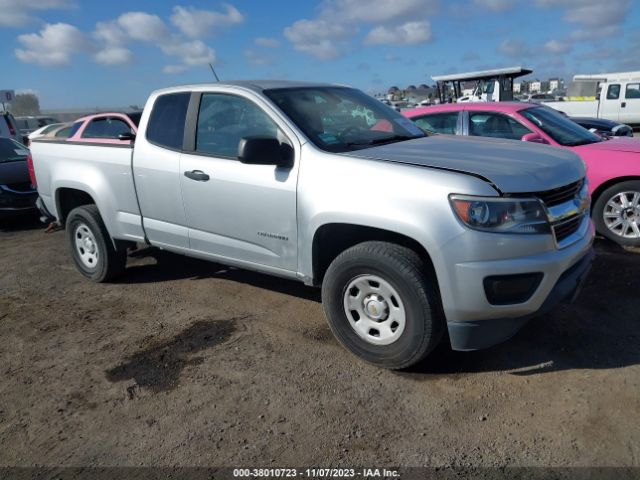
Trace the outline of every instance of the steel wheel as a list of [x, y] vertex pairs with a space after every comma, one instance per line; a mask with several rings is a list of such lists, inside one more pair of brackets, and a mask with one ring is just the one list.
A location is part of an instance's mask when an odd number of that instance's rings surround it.
[[404, 331], [406, 322], [406, 312], [401, 298], [395, 289], [384, 279], [375, 275], [361, 275], [350, 281], [344, 292], [344, 310], [351, 326], [359, 337], [371, 344], [378, 345], [388, 345], [398, 340]]
[[78, 223], [74, 232], [75, 247], [79, 258], [86, 268], [93, 269], [97, 267], [99, 258], [99, 253], [98, 244], [94, 235], [87, 225], [83, 223]]
[[634, 191], [624, 191], [616, 194], [607, 201], [603, 213], [603, 219], [606, 226], [612, 233], [620, 237], [628, 239], [640, 239], [640, 192]]

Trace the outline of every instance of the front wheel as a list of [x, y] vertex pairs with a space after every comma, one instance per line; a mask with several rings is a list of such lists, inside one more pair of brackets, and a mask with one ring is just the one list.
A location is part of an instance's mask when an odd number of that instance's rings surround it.
[[372, 241], [359, 244], [341, 253], [330, 265], [323, 280], [322, 291], [323, 305], [328, 322], [336, 338], [351, 352], [368, 362], [380, 367], [394, 369], [406, 368], [420, 361], [432, 351], [442, 338], [445, 325], [435, 278], [418, 254], [412, 250], [392, 243]]
[[103, 282], [111, 280], [120, 274], [124, 270], [126, 263], [126, 251], [116, 250], [107, 231], [96, 205], [86, 205], [73, 209], [66, 218], [66, 235], [73, 259], [79, 271], [86, 277], [96, 282]]
[[598, 233], [623, 246], [640, 246], [640, 181], [633, 180], [618, 183], [610, 187], [599, 196], [593, 208], [593, 217]]

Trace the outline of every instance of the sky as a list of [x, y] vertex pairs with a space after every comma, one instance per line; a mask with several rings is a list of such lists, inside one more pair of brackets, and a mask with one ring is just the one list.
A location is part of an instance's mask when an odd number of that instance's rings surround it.
[[213, 64], [221, 80], [244, 79], [289, 79], [333, 82], [352, 85], [373, 94], [387, 91], [390, 86], [432, 84], [432, 75], [520, 65], [534, 69], [529, 79], [559, 77], [570, 80], [573, 74], [640, 70], [640, 0], [269, 0], [231, 0], [227, 2], [196, 0], [135, 0], [106, 2], [95, 0], [0, 0], [0, 88], [38, 94], [42, 109], [143, 105], [150, 91], [167, 86], [214, 81], [208, 63]]

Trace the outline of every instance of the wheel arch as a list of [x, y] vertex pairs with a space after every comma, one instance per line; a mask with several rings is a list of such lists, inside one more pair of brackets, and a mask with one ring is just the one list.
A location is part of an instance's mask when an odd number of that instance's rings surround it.
[[55, 199], [58, 223], [64, 227], [67, 217], [72, 210], [78, 207], [86, 205], [95, 205], [104, 223], [114, 248], [119, 251], [124, 250], [135, 245], [135, 242], [124, 240], [114, 238], [104, 220], [100, 207], [91, 194], [84, 190], [71, 187], [58, 187], [55, 192]]
[[56, 208], [58, 220], [62, 226], [65, 224], [68, 214], [75, 208], [80, 206], [93, 204], [97, 206], [97, 205], [92, 195], [83, 190], [69, 187], [61, 187], [56, 190], [55, 195]]
[[414, 251], [424, 260], [427, 267], [432, 270], [434, 279], [437, 284], [437, 277], [432, 259], [429, 253], [421, 243], [410, 236], [381, 228], [347, 223], [326, 223], [317, 228], [314, 234], [312, 244], [312, 284], [320, 285], [330, 264], [340, 253], [357, 244], [367, 241], [384, 241], [404, 246]]
[[616, 177], [608, 180], [604, 182], [597, 187], [592, 194], [592, 211], [593, 213], [593, 208], [596, 203], [601, 195], [605, 191], [609, 188], [619, 183], [630, 181], [640, 181], [640, 176], [636, 175], [629, 175], [631, 176]]

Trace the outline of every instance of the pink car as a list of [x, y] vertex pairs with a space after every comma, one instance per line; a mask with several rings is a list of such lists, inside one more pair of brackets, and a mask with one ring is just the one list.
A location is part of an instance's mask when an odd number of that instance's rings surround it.
[[129, 114], [110, 112], [108, 113], [102, 113], [86, 116], [78, 119], [74, 122], [69, 135], [66, 140], [72, 142], [110, 144], [129, 144], [134, 140], [141, 114], [140, 112], [128, 113]]
[[615, 137], [605, 139], [587, 130], [555, 110], [543, 105], [515, 102], [479, 103], [448, 104], [413, 109], [401, 112], [425, 130], [443, 134], [480, 136], [539, 143], [572, 150], [584, 160], [588, 169], [589, 186], [592, 197], [592, 216], [598, 232], [602, 235], [622, 245], [640, 246], [640, 140], [627, 137]]

